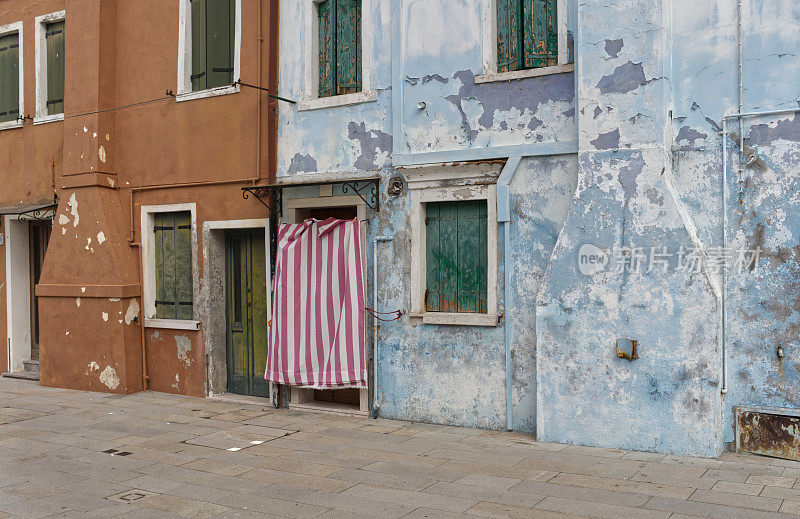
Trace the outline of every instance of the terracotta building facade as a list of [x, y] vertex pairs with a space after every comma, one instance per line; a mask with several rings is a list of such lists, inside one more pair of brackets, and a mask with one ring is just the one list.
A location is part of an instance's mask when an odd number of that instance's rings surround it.
[[3, 92], [0, 122], [0, 221], [0, 335], [8, 339], [0, 350], [1, 371], [20, 374], [39, 372], [41, 385], [119, 393], [153, 390], [199, 396], [228, 389], [229, 377], [242, 392], [264, 396], [263, 360], [253, 347], [266, 333], [266, 298], [269, 273], [268, 212], [256, 197], [243, 198], [243, 188], [269, 183], [275, 176], [276, 101], [263, 90], [238, 83], [274, 89], [276, 82], [277, 3], [272, 1], [218, 0], [165, 1], [59, 0], [32, 2], [13, 0], [0, 5], [0, 88]]

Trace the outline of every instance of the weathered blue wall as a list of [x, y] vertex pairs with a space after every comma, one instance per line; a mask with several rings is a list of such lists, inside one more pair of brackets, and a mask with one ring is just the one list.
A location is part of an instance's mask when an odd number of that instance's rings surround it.
[[[794, 115], [749, 119], [744, 123], [746, 149], [758, 157], [753, 165], [738, 167], [738, 122], [729, 121], [728, 247], [763, 248], [759, 270], [730, 274], [726, 293], [729, 392], [722, 395], [722, 275], [708, 267], [696, 272], [677, 270], [674, 256], [667, 271], [581, 274], [577, 251], [587, 243], [603, 249], [667, 247], [670, 254], [693, 249], [703, 255], [722, 245], [722, 117], [738, 111], [736, 0], [717, 0], [701, 4], [687, 0], [622, 0], [612, 3], [567, 1], [570, 50], [577, 71], [512, 81], [476, 83], [474, 78], [484, 73], [482, 31], [484, 2], [473, 0], [370, 0], [367, 5], [373, 27], [370, 74], [376, 101], [305, 111], [282, 103], [279, 126], [279, 176], [300, 179], [307, 173], [333, 179], [377, 172], [382, 176], [381, 210], [368, 226], [370, 267], [372, 236], [394, 235], [395, 241], [381, 246], [379, 257], [379, 309], [408, 309], [410, 302], [410, 196], [387, 197], [385, 181], [408, 165], [503, 157], [502, 149], [524, 157], [511, 185], [511, 249], [499, 250], [497, 295], [501, 312], [512, 320], [512, 429], [537, 433], [542, 440], [715, 456], [733, 436], [732, 408], [741, 404], [800, 407], [800, 299], [798, 286], [800, 271], [800, 171], [800, 126]], [[492, 428], [506, 428], [504, 336], [501, 317], [497, 327], [436, 326], [409, 316], [381, 327], [378, 361], [381, 414], [386, 417]], [[790, 0], [743, 0], [744, 109], [794, 108], [800, 100], [800, 6]], [[304, 13], [312, 2], [289, 0], [281, 2], [281, 95], [303, 100], [306, 56]], [[632, 362], [616, 357], [615, 342], [619, 337], [639, 340], [641, 358]], [[512, 301], [503, 301], [503, 261], [511, 261]], [[787, 354], [780, 362], [774, 352], [780, 344]]]

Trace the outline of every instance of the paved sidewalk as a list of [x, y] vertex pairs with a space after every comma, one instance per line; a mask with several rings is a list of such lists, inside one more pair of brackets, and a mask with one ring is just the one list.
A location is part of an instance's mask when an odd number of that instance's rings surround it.
[[152, 518], [171, 517], [209, 518], [214, 517], [366, 518], [543, 517], [673, 518], [686, 517], [752, 518], [800, 516], [800, 463], [752, 456], [726, 454], [716, 460], [540, 443], [518, 434], [272, 409], [268, 407], [151, 393], [122, 396], [42, 388], [32, 382], [0, 379], [0, 517]]

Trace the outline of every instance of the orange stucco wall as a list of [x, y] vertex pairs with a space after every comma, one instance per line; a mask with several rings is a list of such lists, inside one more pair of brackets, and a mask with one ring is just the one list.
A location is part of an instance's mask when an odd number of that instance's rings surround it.
[[[0, 207], [32, 204], [60, 197], [40, 286], [41, 384], [122, 393], [142, 390], [145, 368], [150, 389], [193, 395], [204, 395], [206, 370], [202, 322], [200, 331], [145, 330], [145, 349], [142, 340], [139, 207], [146, 205], [195, 202], [197, 214], [198, 279], [204, 284], [202, 229], [204, 221], [266, 218], [266, 211], [256, 200], [242, 200], [241, 187], [274, 179], [276, 114], [274, 102], [252, 88], [229, 95], [179, 102], [172, 98], [147, 105], [108, 111], [101, 110], [164, 97], [166, 89], [177, 92], [179, 0], [78, 0], [42, 1], [8, 0], [0, 3], [0, 25], [20, 21], [24, 23], [25, 114], [35, 114], [35, 16], [66, 9], [66, 48], [65, 121], [0, 131]], [[242, 1], [241, 80], [273, 87], [277, 81], [275, 52], [277, 7], [275, 0]], [[0, 287], [0, 325], [4, 346], [0, 351], [0, 366], [5, 367], [5, 289]], [[0, 246], [0, 284], [5, 280], [4, 250]]]

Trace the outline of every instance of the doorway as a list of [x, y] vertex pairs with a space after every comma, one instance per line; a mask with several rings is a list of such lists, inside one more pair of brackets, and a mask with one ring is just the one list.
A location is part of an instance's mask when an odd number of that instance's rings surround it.
[[266, 257], [265, 242], [265, 233], [263, 229], [228, 230], [225, 237], [226, 245], [226, 329], [227, 385], [228, 392], [249, 396], [268, 397], [269, 391], [265, 376], [268, 338], [267, 331]]
[[[315, 207], [299, 208], [295, 209], [295, 222], [299, 223], [307, 219], [312, 218], [319, 220], [324, 220], [328, 218], [335, 218], [345, 220], [351, 220], [358, 217], [358, 206], [332, 206], [330, 207]], [[361, 390], [357, 388], [343, 388], [339, 389], [319, 390], [308, 391], [305, 401], [331, 403], [359, 407], [361, 402]]]
[[35, 293], [35, 287], [39, 283], [45, 259], [46, 252], [52, 229], [52, 222], [48, 220], [44, 221], [29, 221], [29, 247], [30, 269], [31, 333], [31, 349], [30, 360], [38, 363], [39, 357], [39, 332], [40, 324], [38, 302], [38, 298]]

